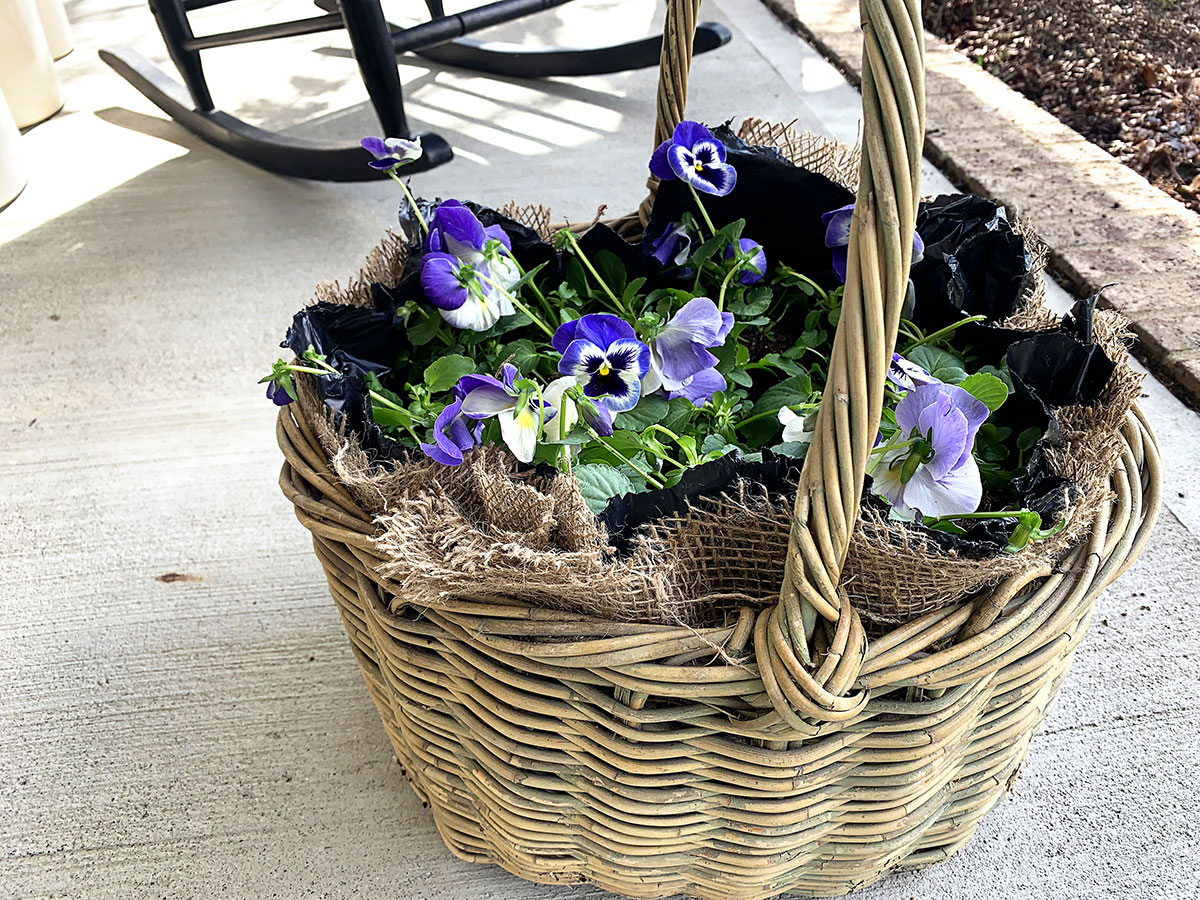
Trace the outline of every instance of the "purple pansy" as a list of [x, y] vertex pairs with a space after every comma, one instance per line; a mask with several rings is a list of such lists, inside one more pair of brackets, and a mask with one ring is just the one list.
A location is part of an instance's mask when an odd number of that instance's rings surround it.
[[[643, 386], [645, 391], [652, 392], [662, 387], [670, 394], [682, 392], [688, 379], [714, 367], [719, 360], [708, 349], [722, 345], [734, 323], [734, 317], [731, 313], [720, 311], [711, 299], [697, 296], [685, 304], [650, 342], [651, 355], [650, 368]], [[712, 385], [717, 381], [709, 374], [700, 384]], [[721, 378], [720, 390], [724, 389], [724, 379]], [[712, 398], [710, 392], [705, 400]]]
[[[971, 452], [976, 434], [989, 415], [987, 406], [960, 387], [936, 382], [919, 386], [907, 392], [898, 403], [895, 412], [900, 436], [917, 439], [915, 445], [885, 453], [873, 473], [874, 491], [889, 500], [900, 513], [919, 511], [927, 517], [971, 513], [978, 507], [982, 496], [979, 468]], [[913, 454], [921, 454], [918, 460], [909, 460]]]
[[892, 361], [889, 367], [887, 378], [898, 388], [902, 390], [911, 390], [916, 387], [941, 382], [923, 368], [905, 358], [898, 353], [893, 353]]
[[685, 226], [680, 223], [669, 223], [661, 235], [651, 241], [650, 246], [650, 255], [664, 267], [675, 266], [682, 266], [687, 260], [691, 251], [691, 235]]
[[483, 426], [481, 422], [474, 421], [463, 414], [462, 409], [464, 393], [457, 384], [453, 392], [453, 401], [439, 414], [434, 425], [434, 443], [420, 443], [420, 448], [426, 455], [438, 462], [448, 466], [457, 466], [463, 462], [463, 453], [478, 445]]
[[363, 149], [371, 153], [374, 159], [368, 162], [369, 166], [378, 170], [387, 171], [406, 164], [419, 158], [423, 151], [420, 139], [388, 138], [370, 136], [362, 139], [360, 143]]
[[653, 153], [649, 163], [650, 172], [661, 180], [681, 179], [700, 192], [721, 196], [729, 194], [736, 186], [737, 172], [727, 161], [726, 148], [708, 129], [698, 122], [684, 121], [675, 128], [672, 138], [662, 143]]
[[295, 399], [286, 387], [275, 381], [272, 381], [267, 384], [266, 396], [273, 401], [275, 405], [281, 407], [292, 403]]
[[649, 347], [638, 340], [632, 326], [613, 314], [589, 314], [560, 326], [552, 338], [552, 345], [563, 355], [558, 367], [561, 374], [573, 376], [583, 386], [584, 396], [601, 401], [613, 412], [625, 412], [635, 407], [641, 395], [641, 381], [649, 370], [651, 353]]
[[456, 200], [447, 200], [438, 206], [431, 218], [420, 267], [420, 281], [426, 297], [439, 311], [443, 319], [456, 328], [480, 332], [492, 327], [503, 316], [512, 315], [515, 311], [506, 290], [520, 279], [519, 270], [510, 254], [511, 241], [499, 225], [485, 227], [470, 209]]
[[739, 254], [752, 254], [752, 258], [738, 275], [738, 281], [743, 285], [749, 286], [757, 283], [763, 278], [767, 270], [767, 261], [764, 249], [755, 241], [746, 238], [742, 238], [737, 241], [737, 250], [732, 244], [725, 249], [723, 256], [727, 260], [735, 259]]
[[553, 418], [555, 410], [543, 400], [539, 411], [538, 392], [515, 388], [515, 381], [519, 373], [515, 367], [507, 363], [502, 366], [501, 379], [485, 375], [470, 374], [462, 377], [456, 387], [456, 393], [462, 393], [461, 414], [469, 419], [480, 420], [495, 417], [499, 423], [503, 440], [519, 461], [527, 463], [532, 461], [542, 426]]
[[[848, 252], [853, 214], [855, 206], [853, 203], [822, 214], [822, 221], [826, 226], [825, 245], [833, 251], [833, 268], [840, 281], [845, 283], [847, 274]], [[914, 230], [911, 264], [915, 264], [923, 258], [924, 245], [920, 235]]]

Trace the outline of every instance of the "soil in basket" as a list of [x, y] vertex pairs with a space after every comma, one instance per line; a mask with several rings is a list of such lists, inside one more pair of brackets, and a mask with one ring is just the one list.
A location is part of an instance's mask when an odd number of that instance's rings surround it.
[[923, 0], [926, 27], [1156, 185], [1200, 212], [1200, 0]]

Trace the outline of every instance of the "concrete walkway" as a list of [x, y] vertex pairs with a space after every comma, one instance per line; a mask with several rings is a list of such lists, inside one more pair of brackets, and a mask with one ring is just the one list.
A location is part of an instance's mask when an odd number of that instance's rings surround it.
[[[330, 898], [352, 900], [601, 900], [599, 890], [529, 886], [499, 870], [460, 863], [446, 852], [393, 760], [304, 532], [278, 491], [273, 411], [254, 382], [275, 357], [282, 330], [318, 280], [348, 274], [392, 218], [398, 197], [390, 184], [348, 186], [287, 181], [226, 158], [164, 119], [94, 57], [96, 48], [124, 41], [161, 60], [164, 54], [144, 5], [78, 0], [68, 4], [80, 47], [59, 65], [69, 102], [66, 112], [26, 135], [34, 181], [0, 219], [0, 328], [7, 385], [0, 403], [0, 898], [7, 900], [142, 898]], [[1104, 597], [1061, 698], [1009, 799], [986, 820], [973, 844], [946, 865], [888, 881], [862, 895], [872, 900], [1192, 897], [1195, 885], [1197, 731], [1200, 496], [1193, 467], [1200, 423], [1159, 385], [1148, 383], [1147, 407], [1162, 436], [1172, 481], [1157, 537], [1133, 571]], [[415, 181], [425, 195], [550, 202], [562, 216], [589, 217], [601, 202], [625, 210], [639, 201], [653, 113], [654, 72], [528, 84], [405, 64], [413, 119], [442, 129], [459, 151], [459, 161]], [[692, 113], [710, 121], [752, 113], [854, 136], [858, 95], [755, 0], [718, 0], [704, 14], [733, 28], [734, 43], [696, 61]], [[296, 132], [352, 137], [375, 130], [339, 35], [213, 53], [213, 82], [233, 110], [274, 126], [303, 118]], [[537, 19], [537, 40], [582, 43], [621, 39], [657, 29], [662, 6], [637, 0], [583, 0]], [[251, 7], [262, 21], [299, 14], [294, 3], [266, 0]], [[215, 31], [230, 19], [227, 6], [200, 13]]]

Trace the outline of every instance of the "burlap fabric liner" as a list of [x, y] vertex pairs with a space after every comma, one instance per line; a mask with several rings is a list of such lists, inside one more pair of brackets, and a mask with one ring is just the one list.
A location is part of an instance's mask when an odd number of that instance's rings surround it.
[[[628, 554], [618, 557], [584, 502], [572, 478], [522, 471], [505, 449], [481, 448], [470, 453], [462, 466], [451, 469], [421, 458], [407, 463], [373, 465], [354, 436], [337, 430], [307, 379], [300, 379], [301, 408], [318, 436], [337, 476], [378, 523], [377, 543], [387, 559], [378, 572], [394, 583], [398, 602], [434, 607], [447, 598], [503, 599], [579, 612], [611, 620], [698, 626], [721, 623], [738, 606], [763, 607], [778, 600], [793, 497], [768, 494], [761, 486], [742, 482], [734, 492], [694, 505], [687, 515], [664, 519], [640, 529]], [[1048, 452], [1051, 468], [1079, 486], [1065, 528], [1051, 539], [1033, 543], [1019, 553], [980, 560], [945, 552], [914, 529], [864, 509], [851, 542], [843, 583], [852, 602], [873, 632], [962, 600], [1014, 574], [1050, 565], [1084, 535], [1100, 505], [1112, 500], [1108, 480], [1119, 458], [1118, 429], [1140, 391], [1141, 377], [1128, 363], [1126, 320], [1113, 312], [1098, 312], [1093, 336], [1118, 366], [1098, 407], [1066, 408], [1057, 412], [1065, 444]], [[859, 165], [857, 149], [785, 126], [751, 119], [740, 130], [748, 143], [776, 146], [793, 161], [855, 190]], [[317, 286], [315, 300], [369, 306], [371, 282], [397, 282], [405, 264], [403, 242], [390, 233], [345, 288], [330, 281]], [[1058, 319], [1043, 306], [1044, 245], [1018, 221], [1036, 262], [1017, 314], [1005, 324], [1032, 331], [1055, 326]], [[551, 220], [546, 207], [509, 205], [502, 211], [547, 236]]]

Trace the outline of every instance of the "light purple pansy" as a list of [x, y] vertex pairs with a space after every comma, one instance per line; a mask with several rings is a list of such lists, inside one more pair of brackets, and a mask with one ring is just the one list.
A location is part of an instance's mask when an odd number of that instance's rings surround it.
[[409, 139], [401, 138], [387, 138], [368, 136], [361, 140], [361, 146], [375, 157], [367, 165], [384, 172], [417, 160], [423, 153], [420, 138]]
[[[822, 214], [822, 221], [826, 226], [825, 245], [833, 251], [833, 269], [840, 281], [845, 283], [847, 274], [848, 252], [851, 230], [851, 226], [855, 204], [852, 203], [835, 210]], [[924, 245], [919, 233], [914, 231], [911, 264], [915, 264], [923, 258]]]
[[757, 283], [764, 277], [767, 270], [767, 261], [764, 249], [755, 241], [746, 238], [742, 238], [737, 241], [737, 251], [732, 244], [726, 248], [723, 255], [725, 260], [732, 260], [739, 254], [754, 254], [746, 267], [739, 274], [737, 280], [743, 285], [749, 286]]
[[889, 367], [887, 378], [893, 385], [902, 390], [911, 390], [916, 387], [929, 384], [940, 383], [940, 380], [931, 375], [928, 371], [897, 353], [893, 353], [892, 361]]
[[976, 510], [982, 497], [980, 474], [972, 450], [976, 434], [989, 415], [988, 407], [963, 389], [956, 386], [936, 382], [919, 386], [907, 392], [897, 405], [895, 413], [900, 435], [928, 443], [929, 456], [917, 465], [906, 482], [902, 480], [906, 459], [918, 448], [903, 448], [885, 453], [873, 473], [874, 491], [889, 500], [901, 514], [919, 510], [924, 516], [941, 516], [970, 513]]
[[710, 401], [716, 393], [727, 389], [728, 385], [725, 378], [714, 368], [707, 368], [685, 379], [677, 390], [668, 390], [667, 395], [670, 400], [680, 397], [687, 399], [695, 406], [699, 407]]
[[558, 368], [561, 374], [573, 376], [583, 387], [584, 395], [595, 400], [602, 400], [612, 412], [625, 412], [635, 407], [641, 395], [641, 381], [650, 367], [650, 349], [637, 338], [633, 327], [614, 314], [590, 314], [559, 326], [551, 343], [562, 355]]
[[727, 161], [726, 148], [704, 125], [693, 121], [683, 121], [675, 128], [672, 138], [662, 143], [653, 153], [649, 163], [650, 172], [661, 180], [682, 179], [700, 192], [720, 196], [728, 195], [736, 186], [737, 172]]
[[434, 443], [420, 443], [420, 449], [431, 459], [448, 466], [457, 466], [463, 462], [463, 453], [478, 445], [483, 426], [481, 422], [471, 420], [462, 411], [464, 393], [460, 387], [456, 386], [453, 392], [453, 401], [439, 414], [434, 425]]
[[456, 393], [462, 393], [461, 414], [470, 419], [479, 420], [495, 417], [499, 423], [503, 440], [519, 461], [527, 463], [532, 461], [542, 426], [553, 418], [555, 410], [543, 400], [539, 416], [537, 391], [520, 390], [514, 386], [519, 370], [507, 363], [502, 366], [500, 379], [485, 375], [471, 374], [463, 376], [456, 387]]
[[[708, 349], [722, 345], [734, 324], [734, 315], [721, 311], [711, 299], [697, 296], [685, 304], [650, 342], [651, 356], [650, 366], [643, 388], [646, 392], [652, 392], [662, 387], [670, 394], [682, 392], [688, 379], [714, 367], [719, 360]], [[711, 374], [700, 382], [709, 385], [717, 383]], [[712, 398], [710, 392], [705, 400]]]

